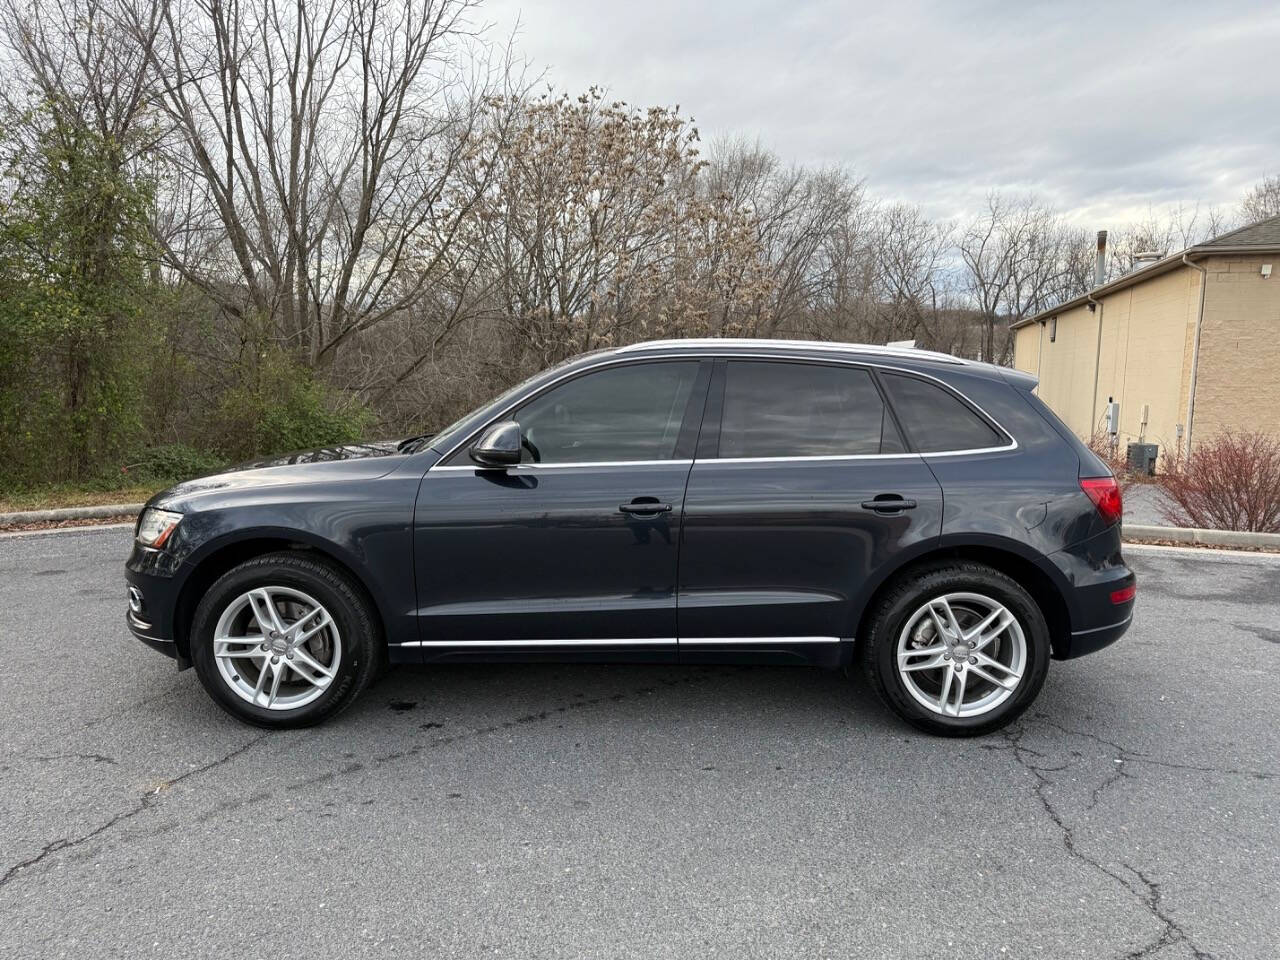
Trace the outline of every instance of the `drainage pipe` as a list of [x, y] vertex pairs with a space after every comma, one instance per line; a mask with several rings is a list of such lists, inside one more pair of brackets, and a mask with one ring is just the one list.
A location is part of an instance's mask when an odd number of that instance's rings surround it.
[[1201, 336], [1207, 280], [1207, 269], [1189, 260], [1184, 252], [1181, 257], [1183, 264], [1200, 272], [1200, 285], [1193, 346], [1193, 351], [1189, 384], [1189, 392], [1184, 439], [1183, 456], [1189, 456], [1191, 449], [1192, 433]]
[[1097, 433], [1097, 401], [1100, 371], [1100, 356], [1104, 307], [1102, 303], [1093, 297], [1090, 292], [1087, 299], [1097, 316], [1097, 333], [1095, 349], [1095, 373], [1091, 409], [1091, 413], [1095, 419], [1090, 422], [1090, 439]]

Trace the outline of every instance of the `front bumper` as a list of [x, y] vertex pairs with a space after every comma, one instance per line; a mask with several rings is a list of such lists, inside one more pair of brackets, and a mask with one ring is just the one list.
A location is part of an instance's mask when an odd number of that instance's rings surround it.
[[126, 623], [134, 637], [152, 649], [162, 653], [173, 659], [181, 659], [178, 650], [176, 642], [171, 638], [157, 636], [154, 632], [154, 626], [139, 617], [130, 609], [126, 614]]
[[180, 670], [190, 666], [185, 645], [179, 640], [175, 626], [177, 604], [181, 580], [178, 576], [180, 565], [161, 552], [136, 544], [126, 565], [125, 576], [129, 589], [129, 607], [125, 612], [126, 625], [133, 636], [147, 646], [176, 660]]

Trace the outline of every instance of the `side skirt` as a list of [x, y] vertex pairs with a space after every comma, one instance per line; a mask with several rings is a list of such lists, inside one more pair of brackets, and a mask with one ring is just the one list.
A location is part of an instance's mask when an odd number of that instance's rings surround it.
[[401, 652], [391, 654], [393, 662], [574, 662], [715, 664], [732, 663], [811, 665], [834, 668], [848, 662], [853, 644], [838, 637], [803, 636], [783, 637], [705, 637], [678, 641], [674, 638], [636, 638], [609, 640], [591, 638], [458, 641], [417, 641], [399, 645]]

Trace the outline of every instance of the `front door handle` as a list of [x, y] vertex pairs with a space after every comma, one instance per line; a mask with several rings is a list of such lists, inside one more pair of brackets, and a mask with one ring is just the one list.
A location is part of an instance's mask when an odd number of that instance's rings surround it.
[[916, 500], [905, 499], [895, 495], [881, 495], [874, 499], [861, 502], [861, 508], [879, 513], [896, 513], [904, 510], [917, 508]]
[[634, 500], [620, 505], [619, 510], [625, 514], [640, 516], [651, 516], [671, 512], [673, 508], [671, 504], [659, 502], [654, 498], [637, 498]]

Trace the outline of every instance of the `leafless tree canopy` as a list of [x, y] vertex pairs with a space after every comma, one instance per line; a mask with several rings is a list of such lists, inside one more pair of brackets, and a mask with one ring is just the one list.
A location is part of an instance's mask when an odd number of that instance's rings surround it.
[[[976, 214], [957, 223], [936, 223], [917, 204], [878, 202], [864, 182], [846, 169], [793, 166], [758, 144], [730, 137], [704, 146], [692, 121], [674, 107], [635, 107], [594, 88], [575, 96], [533, 88], [508, 52], [484, 36], [473, 0], [0, 0], [0, 16], [13, 67], [6, 86], [7, 139], [37, 136], [23, 118], [51, 111], [59, 131], [87, 130], [103, 140], [119, 174], [146, 184], [150, 197], [152, 305], [173, 370], [185, 363], [184, 390], [158, 375], [149, 411], [169, 439], [190, 437], [200, 410], [267, 396], [263, 384], [284, 369], [321, 382], [332, 398], [371, 410], [380, 431], [437, 423], [518, 377], [576, 352], [655, 336], [765, 335], [916, 343], [1004, 363], [1010, 359], [1009, 323], [1085, 291], [1093, 282], [1093, 236], [1036, 197], [992, 192]], [[1111, 224], [1111, 275], [1130, 269], [1136, 253], [1179, 249], [1229, 227], [1218, 211], [1196, 207], [1155, 214], [1128, 226]], [[1247, 221], [1280, 213], [1280, 177], [1272, 176], [1245, 198], [1240, 214]]]
[[1244, 223], [1252, 223], [1275, 216], [1280, 216], [1280, 173], [1263, 178], [1246, 196], [1241, 203], [1240, 220]]
[[495, 144], [477, 137], [478, 104], [492, 78], [475, 74], [466, 53], [472, 33], [468, 3], [457, 0], [327, 0], [303, 3], [179, 0], [124, 10], [132, 37], [149, 57], [152, 103], [171, 125], [162, 160], [174, 172], [173, 188], [162, 196], [173, 213], [161, 238], [165, 263], [233, 315], [270, 318], [270, 332], [313, 364], [328, 365], [344, 342], [414, 304], [423, 295], [452, 239], [466, 221], [484, 185], [459, 176], [461, 168], [491, 159]]

